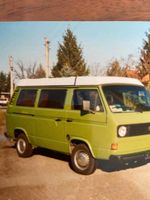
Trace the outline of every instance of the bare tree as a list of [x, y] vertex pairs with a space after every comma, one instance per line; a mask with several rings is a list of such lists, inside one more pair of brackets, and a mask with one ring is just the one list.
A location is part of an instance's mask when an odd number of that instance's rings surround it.
[[36, 69], [35, 74], [35, 78], [42, 78], [46, 77], [46, 74], [41, 64], [40, 64], [38, 68]]
[[17, 66], [14, 70], [16, 79], [32, 78], [32, 79], [35, 78], [41, 78], [46, 77], [45, 71], [44, 70], [41, 64], [40, 64], [38, 68], [36, 63], [35, 62], [32, 66], [31, 63], [29, 67], [25, 67], [25, 66], [22, 61], [18, 61], [16, 64]]
[[128, 68], [124, 67], [121, 67], [121, 66], [120, 62], [116, 59], [114, 60], [110, 63], [109, 63], [107, 71], [107, 75], [110, 76], [126, 76], [126, 69]]
[[29, 67], [25, 69], [26, 73], [28, 78], [35, 78], [36, 68], [36, 63], [34, 63], [32, 67], [31, 64]]
[[106, 68], [101, 66], [100, 63], [97, 63], [93, 64], [93, 65], [89, 67], [90, 71], [90, 75], [95, 76], [102, 76], [106, 75]]
[[128, 77], [128, 73], [129, 69], [131, 71], [135, 71], [135, 72], [137, 71], [136, 67], [137, 63], [138, 62], [134, 60], [133, 55], [128, 55], [127, 59], [122, 59], [124, 58], [119, 59], [115, 59], [111, 61], [107, 67], [107, 75], [110, 76], [119, 76]]
[[17, 68], [18, 69], [14, 68], [14, 72], [17, 79], [22, 79], [26, 78], [26, 70], [24, 65], [22, 61], [17, 61], [16, 66], [17, 64]]

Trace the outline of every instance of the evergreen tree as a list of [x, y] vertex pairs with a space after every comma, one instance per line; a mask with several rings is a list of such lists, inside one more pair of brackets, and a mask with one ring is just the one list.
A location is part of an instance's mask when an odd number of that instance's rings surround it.
[[143, 49], [141, 50], [141, 54], [139, 66], [137, 67], [140, 73], [139, 73], [141, 77], [141, 78], [146, 75], [149, 74], [150, 74], [150, 33], [147, 32], [146, 34], [146, 38], [148, 39], [144, 40]]
[[83, 58], [82, 52], [82, 48], [77, 43], [76, 37], [75, 37], [70, 29], [67, 29], [66, 33], [63, 37], [63, 44], [59, 44], [59, 48], [57, 53], [58, 61], [56, 65], [57, 66], [54, 66], [52, 70], [52, 74], [54, 77], [58, 77], [65, 76], [65, 77], [72, 76], [80, 76], [87, 75], [89, 74], [89, 70], [87, 69], [86, 64]]
[[7, 83], [8, 85], [7, 80], [7, 76], [4, 72], [0, 72], [0, 93], [3, 92], [7, 92], [8, 90]]

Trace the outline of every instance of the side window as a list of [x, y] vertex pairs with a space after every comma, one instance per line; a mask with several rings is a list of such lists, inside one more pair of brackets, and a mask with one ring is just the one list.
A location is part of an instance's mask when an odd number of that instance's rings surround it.
[[77, 110], [81, 110], [83, 106], [83, 101], [86, 100], [90, 101], [90, 109], [94, 111], [96, 111], [103, 112], [104, 110], [98, 94], [97, 90], [92, 89], [88, 90], [87, 89], [83, 89], [81, 90], [74, 90], [73, 98], [72, 103], [72, 109]]
[[66, 94], [66, 90], [51, 90], [45, 89], [41, 91], [38, 107], [49, 108], [56, 108], [60, 109], [59, 108], [63, 109], [64, 107], [65, 100]]
[[34, 105], [35, 100], [36, 96], [36, 94], [37, 90], [33, 89], [25, 89], [21, 90], [18, 98], [17, 101], [16, 105], [21, 106], [26, 106], [33, 107]]

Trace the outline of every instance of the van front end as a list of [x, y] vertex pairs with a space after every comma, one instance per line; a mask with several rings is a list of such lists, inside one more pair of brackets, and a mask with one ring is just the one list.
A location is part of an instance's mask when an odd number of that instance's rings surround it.
[[114, 127], [111, 134], [114, 135], [110, 150], [110, 154], [108, 159], [112, 161], [126, 162], [142, 160], [146, 160], [150, 158], [150, 93], [145, 89], [143, 85], [125, 84], [116, 84], [114, 85], [102, 85], [102, 91], [104, 95], [104, 99], [107, 110], [107, 115], [109, 116], [108, 125], [113, 124], [113, 128], [115, 125], [115, 131]]
[[124, 114], [115, 114], [114, 118], [119, 122], [117, 126], [116, 127], [116, 138], [114, 143], [112, 143], [111, 148], [111, 152], [109, 158], [110, 161], [124, 163], [134, 162], [147, 160], [150, 159], [150, 122], [147, 122], [147, 119], [150, 119], [150, 112], [142, 113], [137, 112], [139, 113], [130, 113], [126, 115]]

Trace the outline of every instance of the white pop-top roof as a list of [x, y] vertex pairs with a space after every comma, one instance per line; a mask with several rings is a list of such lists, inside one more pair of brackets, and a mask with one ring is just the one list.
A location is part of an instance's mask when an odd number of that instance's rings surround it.
[[17, 86], [73, 86], [96, 85], [114, 84], [123, 84], [138, 85], [143, 86], [143, 85], [139, 80], [131, 78], [120, 77], [106, 76], [82, 76], [80, 77], [69, 77], [53, 78], [49, 78], [31, 79], [23, 79], [18, 82]]

